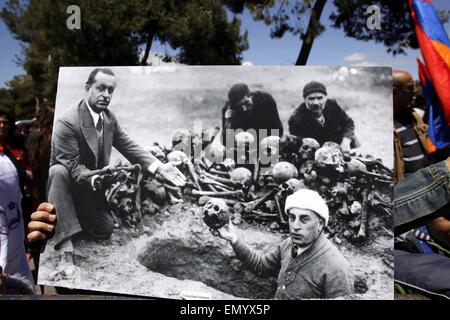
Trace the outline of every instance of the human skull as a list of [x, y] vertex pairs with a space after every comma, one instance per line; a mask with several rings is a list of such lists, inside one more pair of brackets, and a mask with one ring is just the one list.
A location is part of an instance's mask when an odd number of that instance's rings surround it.
[[238, 185], [244, 186], [248, 186], [250, 184], [252, 177], [251, 171], [245, 168], [241, 167], [233, 170], [230, 174], [230, 178], [233, 184]]
[[210, 200], [204, 205], [203, 210], [203, 220], [210, 228], [214, 229], [218, 229], [222, 227], [229, 222], [229, 209], [226, 203], [223, 199], [214, 198], [210, 198]]
[[350, 208], [350, 212], [353, 214], [360, 214], [362, 211], [362, 207], [360, 202], [356, 201], [355, 201], [351, 204]]
[[187, 130], [179, 129], [174, 131], [172, 135], [172, 145], [173, 147], [177, 145], [182, 144], [187, 146], [190, 135], [189, 131]]
[[131, 213], [133, 205], [132, 199], [131, 199], [127, 197], [120, 199], [120, 201], [118, 207], [122, 214], [126, 214], [127, 215]]
[[279, 153], [280, 142], [280, 138], [277, 136], [268, 136], [261, 141], [260, 145], [260, 149], [265, 156], [275, 155]]
[[283, 161], [282, 162], [278, 162], [273, 168], [272, 170], [272, 174], [276, 183], [281, 184], [287, 181], [292, 178], [296, 178], [298, 176], [298, 172], [295, 166], [289, 162]]
[[339, 182], [332, 188], [331, 193], [333, 197], [334, 197], [346, 195], [347, 191], [345, 188], [344, 183], [341, 183]]
[[160, 205], [164, 204], [167, 196], [167, 192], [164, 186], [159, 182], [155, 179], [152, 179], [145, 184], [144, 188], [148, 193], [151, 200], [157, 204]]
[[183, 164], [187, 163], [188, 159], [187, 155], [183, 152], [179, 150], [175, 150], [175, 151], [170, 152], [167, 156], [168, 161], [176, 166], [179, 166]]
[[234, 160], [230, 158], [226, 158], [222, 163], [225, 168], [229, 171], [234, 170], [236, 165]]
[[145, 149], [158, 159], [161, 160], [163, 160], [165, 157], [165, 155], [163, 151], [160, 147], [156, 145], [153, 145], [148, 147]]
[[349, 161], [346, 161], [345, 166], [348, 172], [352, 173], [355, 172], [367, 171], [367, 166], [363, 163], [357, 159], [351, 157]]
[[235, 135], [235, 141], [237, 146], [244, 145], [250, 145], [254, 143], [255, 139], [253, 135], [247, 132], [240, 132]]
[[314, 157], [316, 150], [320, 148], [320, 145], [315, 139], [311, 138], [302, 138], [302, 143], [299, 149], [300, 158], [304, 161], [314, 159]]
[[338, 147], [332, 146], [323, 146], [316, 151], [315, 155], [315, 159], [318, 163], [322, 164], [331, 165], [335, 167], [341, 167], [344, 163], [343, 153], [342, 152], [339, 146]]
[[337, 143], [332, 141], [328, 141], [326, 142], [321, 146], [323, 147], [327, 147], [336, 148], [340, 149], [340, 145]]
[[295, 178], [291, 178], [284, 183], [283, 184], [284, 189], [290, 194], [291, 194], [303, 188], [307, 188], [306, 187], [304, 184], [303, 180], [300, 180]]

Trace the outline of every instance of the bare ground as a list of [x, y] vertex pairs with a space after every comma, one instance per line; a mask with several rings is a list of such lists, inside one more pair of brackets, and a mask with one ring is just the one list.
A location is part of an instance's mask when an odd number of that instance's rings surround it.
[[[263, 279], [255, 276], [245, 269], [239, 261], [235, 258], [231, 248], [226, 241], [213, 236], [201, 219], [201, 210], [194, 204], [186, 203], [167, 208], [163, 213], [144, 217], [144, 228], [139, 235], [124, 228], [116, 229], [110, 240], [92, 240], [80, 239], [75, 242], [76, 262], [79, 272], [75, 278], [67, 278], [59, 267], [59, 256], [49, 243], [41, 260], [39, 283], [45, 285], [102, 291], [174, 299], [224, 299], [247, 298], [270, 299], [276, 290], [275, 278]], [[374, 217], [369, 224], [369, 235], [365, 242], [358, 244], [352, 243], [344, 239], [339, 241], [332, 239], [349, 262], [355, 274], [356, 294], [345, 299], [393, 299], [393, 277], [392, 234], [387, 228], [381, 228], [385, 219]], [[267, 250], [288, 235], [270, 231], [267, 226], [244, 223], [236, 228], [238, 235], [252, 247], [259, 250]]]

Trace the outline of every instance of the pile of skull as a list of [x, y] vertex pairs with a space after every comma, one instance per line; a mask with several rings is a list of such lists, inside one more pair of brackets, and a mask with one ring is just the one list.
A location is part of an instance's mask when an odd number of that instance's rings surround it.
[[140, 197], [142, 173], [141, 166], [137, 164], [129, 166], [119, 166], [92, 171], [92, 175], [97, 175], [100, 177], [95, 180], [95, 188], [104, 194], [110, 210], [113, 214], [114, 224], [118, 228], [122, 223], [129, 228], [135, 229], [141, 223], [141, 208]]
[[[147, 149], [161, 161], [173, 163], [189, 179], [184, 187], [179, 188], [165, 182], [158, 176], [143, 175], [142, 179], [133, 178], [132, 183], [121, 183], [122, 193], [116, 192], [107, 199], [112, 205], [113, 211], [118, 211], [120, 217], [126, 217], [132, 209], [141, 211], [143, 215], [148, 214], [153, 215], [161, 211], [169, 204], [182, 203], [197, 203], [203, 207], [203, 219], [210, 228], [217, 229], [230, 221], [236, 225], [244, 222], [267, 226], [274, 231], [286, 232], [288, 228], [288, 218], [283, 209], [286, 197], [301, 188], [315, 189], [326, 201], [330, 210], [330, 222], [326, 231], [333, 236], [343, 237], [351, 241], [359, 241], [366, 238], [370, 213], [376, 213], [387, 225], [391, 215], [391, 198], [392, 172], [383, 165], [381, 161], [370, 156], [353, 153], [345, 155], [338, 144], [329, 141], [320, 146], [316, 140], [309, 138], [300, 139], [293, 136], [268, 136], [260, 142], [259, 149], [266, 157], [276, 155], [278, 162], [264, 167], [259, 161], [255, 164], [237, 165], [233, 159], [224, 157], [228, 154], [223, 145], [211, 143], [213, 137], [204, 133], [200, 136], [193, 136], [187, 131], [178, 131], [172, 138], [172, 149], [162, 148], [156, 144]], [[242, 132], [235, 135], [236, 145], [252, 145], [254, 139], [252, 135]], [[200, 157], [188, 157], [185, 150], [200, 142], [203, 148]], [[219, 163], [210, 161], [218, 158], [225, 159]], [[133, 219], [133, 226], [140, 219]]]

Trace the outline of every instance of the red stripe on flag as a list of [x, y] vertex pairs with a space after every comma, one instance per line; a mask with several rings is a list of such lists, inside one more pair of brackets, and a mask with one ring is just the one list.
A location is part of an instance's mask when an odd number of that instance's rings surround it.
[[446, 63], [434, 46], [432, 42], [425, 34], [420, 26], [416, 24], [416, 33], [423, 56], [428, 69], [430, 77], [440, 101], [447, 123], [450, 124], [450, 70]]

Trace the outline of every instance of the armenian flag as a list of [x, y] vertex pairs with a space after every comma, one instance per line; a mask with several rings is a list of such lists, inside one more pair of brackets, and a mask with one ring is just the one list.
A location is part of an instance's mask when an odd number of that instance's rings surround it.
[[430, 75], [426, 65], [417, 59], [419, 71], [419, 76], [424, 95], [426, 99], [429, 110], [428, 122], [429, 126], [427, 131], [428, 137], [431, 141], [427, 141], [429, 150], [442, 149], [450, 146], [450, 126], [446, 123], [442, 109], [430, 78]]
[[[429, 77], [431, 83], [438, 99], [440, 107], [443, 113], [446, 123], [450, 125], [450, 41], [438, 15], [433, 6], [431, 0], [409, 0], [412, 18], [414, 22], [416, 34]], [[434, 111], [438, 106], [436, 105]]]

